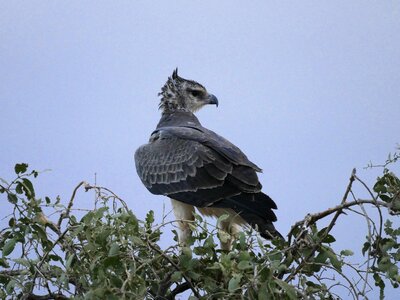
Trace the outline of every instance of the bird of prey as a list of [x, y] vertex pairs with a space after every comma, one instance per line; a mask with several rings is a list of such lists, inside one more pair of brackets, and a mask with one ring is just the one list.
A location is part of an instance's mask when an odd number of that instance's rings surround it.
[[179, 76], [176, 68], [159, 93], [161, 97], [159, 107], [162, 112], [161, 118], [156, 128], [152, 133], [148, 143], [138, 148], [135, 153], [136, 170], [145, 187], [153, 194], [168, 196], [171, 200], [174, 213], [179, 225], [180, 231], [178, 235], [180, 244], [185, 244], [191, 232], [188, 221], [194, 220], [193, 213], [196, 207], [202, 215], [219, 217], [225, 214], [230, 216], [219, 223], [220, 229], [230, 233], [231, 238], [221, 244], [222, 249], [230, 249], [232, 241], [242, 225], [248, 224], [257, 229], [263, 238], [270, 239], [276, 237], [283, 238], [272, 223], [278, 219], [272, 210], [277, 208], [275, 202], [268, 196], [261, 191], [262, 186], [256, 173], [262, 171], [257, 165], [250, 161], [242, 151], [226, 139], [202, 126], [194, 113], [202, 107], [208, 104], [219, 105], [216, 97], [208, 92], [204, 86], [194, 81], [185, 79]]

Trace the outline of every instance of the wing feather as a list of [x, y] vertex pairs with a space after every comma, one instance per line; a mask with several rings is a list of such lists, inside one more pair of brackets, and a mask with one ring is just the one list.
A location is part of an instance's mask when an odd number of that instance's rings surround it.
[[251, 193], [259, 193], [261, 188], [256, 172], [261, 170], [254, 164], [235, 146], [225, 139], [204, 128], [176, 127], [157, 128], [153, 134], [149, 143], [142, 146], [135, 152], [135, 159], [137, 171], [142, 182], [152, 193], [166, 195], [173, 198], [197, 206], [209, 206], [225, 198], [237, 195], [242, 192]]
[[[139, 148], [135, 154], [135, 161], [138, 174], [145, 186], [153, 193], [167, 195], [174, 192], [193, 191], [200, 189], [209, 189], [214, 187], [223, 185], [223, 180], [231, 169], [228, 162], [219, 162], [221, 158], [212, 150], [196, 141], [183, 139], [172, 136], [166, 136], [166, 138], [159, 138]], [[213, 164], [216, 162], [219, 168]]]

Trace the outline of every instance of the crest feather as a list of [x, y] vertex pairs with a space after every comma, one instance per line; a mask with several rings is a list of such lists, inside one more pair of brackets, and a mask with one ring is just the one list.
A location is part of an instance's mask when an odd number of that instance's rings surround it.
[[173, 71], [172, 75], [172, 79], [177, 79], [179, 77], [178, 74], [178, 68], [177, 68]]

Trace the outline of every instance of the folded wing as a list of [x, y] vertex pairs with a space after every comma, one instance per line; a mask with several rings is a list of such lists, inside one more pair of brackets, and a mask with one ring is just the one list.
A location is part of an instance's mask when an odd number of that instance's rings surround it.
[[272, 222], [276, 221], [276, 217], [272, 209], [276, 208], [275, 202], [261, 191], [262, 187], [256, 173], [262, 171], [244, 155], [241, 150], [228, 141], [213, 132], [202, 127], [166, 127], [157, 129], [152, 135], [149, 143], [142, 146], [135, 153], [136, 168], [140, 178], [149, 191], [155, 194], [163, 195], [197, 207], [218, 207], [230, 208], [237, 211], [250, 225], [265, 228], [264, 224], [270, 224], [269, 231], [273, 229]]

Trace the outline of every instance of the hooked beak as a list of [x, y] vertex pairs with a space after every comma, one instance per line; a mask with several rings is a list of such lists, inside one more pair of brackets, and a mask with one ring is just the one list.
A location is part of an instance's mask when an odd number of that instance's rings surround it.
[[209, 94], [208, 100], [209, 100], [208, 104], [215, 104], [217, 108], [218, 106], [218, 101], [217, 97], [212, 94]]

